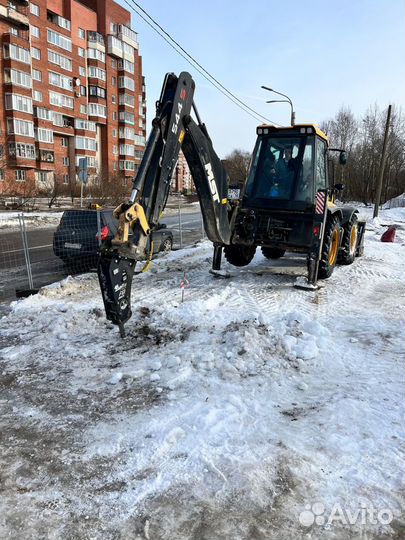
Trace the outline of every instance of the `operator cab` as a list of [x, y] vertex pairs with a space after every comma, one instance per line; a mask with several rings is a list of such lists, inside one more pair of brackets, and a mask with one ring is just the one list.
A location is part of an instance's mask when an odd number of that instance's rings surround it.
[[328, 143], [327, 137], [320, 129], [313, 125], [299, 125], [291, 127], [277, 128], [273, 126], [262, 125], [257, 128], [258, 135], [244, 194], [244, 206], [255, 207], [305, 211], [313, 208], [316, 192], [327, 187], [326, 154]]

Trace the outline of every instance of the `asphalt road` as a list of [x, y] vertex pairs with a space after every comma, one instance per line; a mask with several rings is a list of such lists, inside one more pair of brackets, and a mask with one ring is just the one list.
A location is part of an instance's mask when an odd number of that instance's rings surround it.
[[[67, 268], [53, 253], [52, 243], [55, 227], [39, 228], [27, 230], [27, 237], [34, 289], [61, 279], [72, 273], [72, 270]], [[9, 231], [0, 231], [0, 301], [15, 299], [15, 291], [19, 289], [29, 289], [29, 284], [21, 235], [20, 231]], [[165, 217], [162, 221], [173, 231], [175, 249], [189, 245], [203, 237], [201, 212], [197, 211], [194, 212], [182, 213], [180, 219], [178, 214]]]

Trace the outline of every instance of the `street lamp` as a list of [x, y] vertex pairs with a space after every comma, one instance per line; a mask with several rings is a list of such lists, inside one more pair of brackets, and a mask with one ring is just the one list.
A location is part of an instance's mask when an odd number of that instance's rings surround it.
[[261, 88], [282, 96], [286, 98], [285, 100], [275, 100], [267, 101], [267, 103], [286, 102], [290, 104], [291, 108], [291, 121], [290, 119], [291, 126], [295, 126], [295, 113], [291, 99], [286, 95], [271, 88], [262, 85]]

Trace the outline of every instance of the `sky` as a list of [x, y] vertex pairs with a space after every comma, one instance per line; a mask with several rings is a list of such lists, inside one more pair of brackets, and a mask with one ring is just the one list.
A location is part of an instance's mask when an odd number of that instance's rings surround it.
[[[291, 0], [287, 3], [279, 0], [252, 0], [248, 2], [225, 0], [207, 0], [199, 2], [186, 2], [178, 0], [136, 0], [139, 4], [209, 72], [249, 106], [277, 124], [289, 125], [290, 109], [288, 103], [266, 104], [266, 100], [277, 99], [275, 95], [261, 89], [261, 85], [266, 85], [288, 95], [293, 100], [297, 122], [319, 123], [334, 116], [342, 106], [350, 107], [356, 116], [361, 116], [370, 105], [376, 104], [383, 109], [390, 103], [403, 107], [405, 82], [404, 28], [404, 0], [341, 0], [337, 2], [314, 0]], [[236, 148], [248, 151], [253, 149], [256, 136], [255, 127], [261, 123], [237, 107], [209, 83], [142, 20], [136, 13], [132, 12], [132, 28], [139, 33], [140, 54], [143, 58], [143, 73], [146, 79], [148, 115], [148, 129], [154, 114], [154, 105], [159, 96], [165, 72], [189, 71], [196, 82], [195, 101], [202, 120], [206, 124], [217, 154], [222, 158]], [[118, 0], [128, 10], [132, 0]]]

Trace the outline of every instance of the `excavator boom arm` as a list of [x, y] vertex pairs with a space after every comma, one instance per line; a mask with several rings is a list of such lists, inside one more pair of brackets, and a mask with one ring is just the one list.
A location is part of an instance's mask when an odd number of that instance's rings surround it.
[[[98, 272], [107, 318], [119, 326], [123, 335], [123, 324], [131, 317], [130, 300], [132, 281], [136, 262], [147, 258], [150, 245], [149, 236], [157, 227], [168, 198], [172, 175], [177, 162], [180, 149], [182, 149], [190, 169], [199, 199], [205, 228], [208, 238], [217, 245], [230, 244], [231, 230], [227, 197], [228, 175], [215, 151], [205, 126], [200, 120], [197, 113], [197, 124], [191, 116], [195, 84], [190, 74], [183, 71], [178, 77], [171, 73], [166, 75], [159, 100], [156, 106], [156, 116], [152, 124], [152, 128], [137, 175], [134, 180], [132, 193], [130, 199], [119, 206], [115, 212], [120, 223], [117, 235], [111, 242], [102, 246], [98, 268]], [[132, 236], [127, 234], [131, 228]]]

